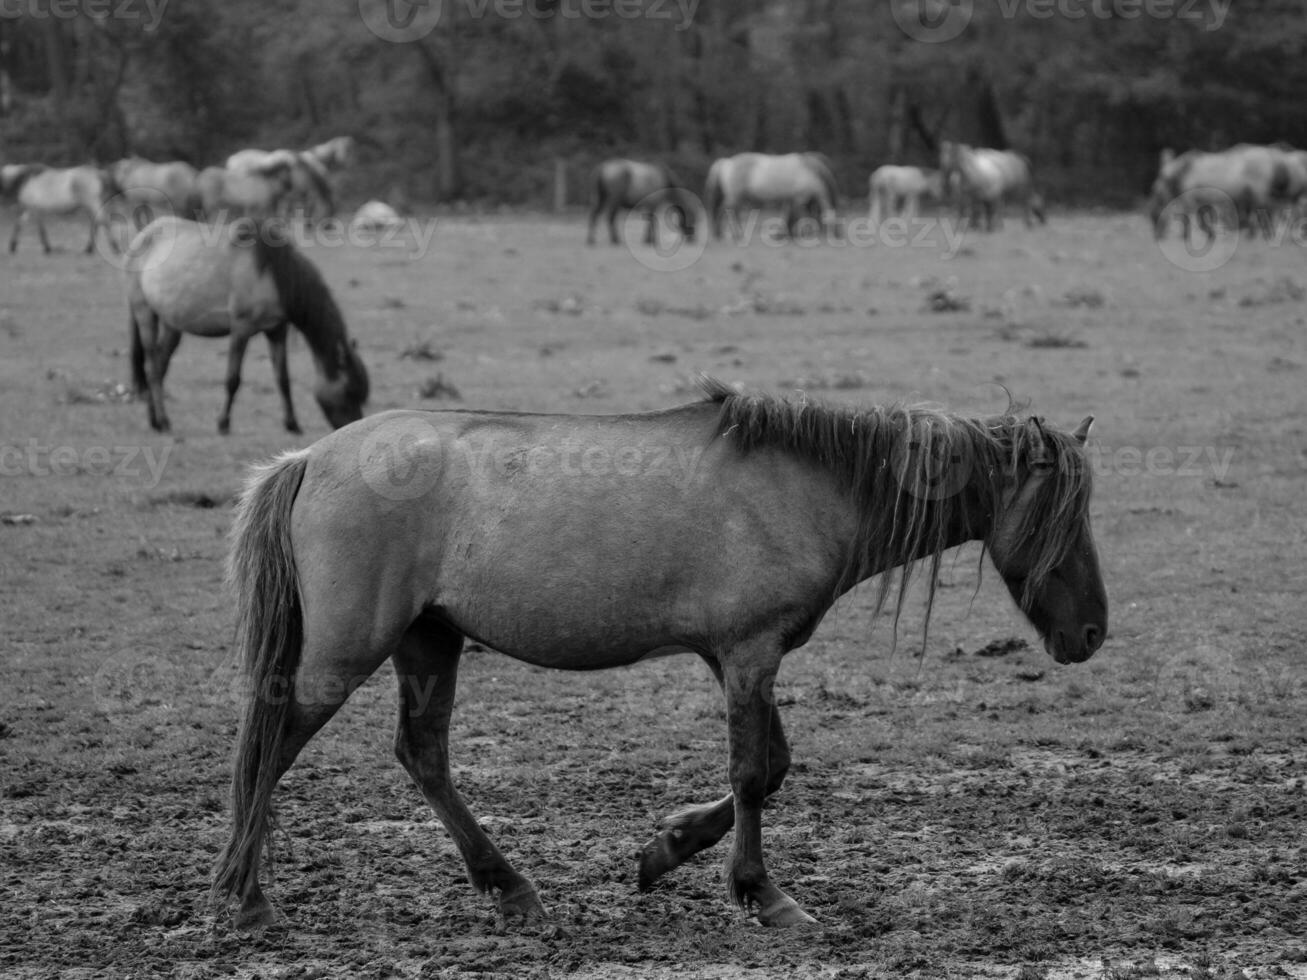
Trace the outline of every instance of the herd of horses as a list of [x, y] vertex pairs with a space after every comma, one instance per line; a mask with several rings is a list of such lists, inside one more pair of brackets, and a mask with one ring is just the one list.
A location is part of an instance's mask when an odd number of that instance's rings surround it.
[[[11, 164], [0, 167], [0, 196], [14, 196], [20, 208], [9, 242], [9, 252], [16, 252], [23, 227], [30, 221], [35, 223], [46, 254], [52, 251], [44, 221], [47, 216], [84, 214], [91, 227], [85, 251], [93, 251], [98, 232], [109, 234], [109, 225], [116, 215], [128, 215], [137, 229], [159, 214], [170, 214], [205, 221], [299, 215], [310, 221], [330, 219], [336, 211], [333, 176], [350, 164], [354, 149], [354, 138], [344, 135], [302, 150], [244, 150], [231, 155], [223, 165], [199, 169], [184, 161], [158, 163], [137, 157], [128, 157], [106, 168], [86, 165], [58, 169], [39, 164]], [[117, 242], [110, 238], [109, 248], [117, 250]]]
[[[768, 876], [762, 842], [762, 811], [786, 778], [791, 756], [772, 689], [783, 656], [806, 643], [840, 594], [876, 575], [875, 610], [901, 611], [913, 568], [923, 569], [929, 619], [942, 554], [964, 541], [980, 541], [1012, 598], [1059, 664], [1086, 661], [1106, 638], [1108, 607], [1089, 519], [1091, 472], [1084, 449], [1091, 419], [1068, 433], [1030, 416], [965, 417], [916, 406], [839, 407], [751, 394], [706, 380], [703, 399], [667, 411], [614, 417], [454, 411], [391, 411], [364, 417], [369, 379], [330, 291], [314, 264], [285, 237], [269, 235], [291, 210], [332, 214], [331, 174], [349, 163], [347, 139], [302, 151], [246, 151], [209, 170], [131, 159], [109, 170], [0, 167], [0, 188], [16, 194], [23, 210], [10, 247], [30, 214], [48, 248], [41, 215], [82, 209], [92, 214], [92, 242], [107, 198], [117, 195], [145, 211], [168, 210], [138, 231], [126, 251], [134, 378], [155, 429], [168, 430], [162, 380], [183, 333], [231, 337], [227, 397], [218, 428], [227, 433], [245, 347], [260, 332], [268, 337], [288, 431], [299, 432], [286, 375], [286, 335], [292, 324], [304, 334], [318, 373], [314, 394], [334, 432], [255, 470], [237, 504], [228, 569], [236, 598], [237, 654], [250, 682], [237, 737], [229, 837], [214, 868], [214, 895], [238, 900], [237, 925], [262, 926], [276, 919], [259, 878], [273, 823], [272, 798], [279, 779], [363, 679], [391, 660], [400, 684], [396, 754], [461, 851], [471, 883], [507, 918], [536, 919], [545, 913], [535, 888], [491, 842], [454, 785], [447, 754], [458, 669], [467, 638], [528, 664], [578, 672], [688, 653], [704, 661], [722, 689], [727, 712], [729, 793], [672, 815], [636, 855], [640, 890], [735, 831], [725, 866], [728, 894], [767, 926], [804, 926], [814, 920]], [[596, 169], [588, 241], [602, 216], [617, 242], [616, 214], [630, 208], [654, 223], [667, 210], [682, 233], [692, 237], [701, 214], [719, 238], [745, 208], [778, 208], [792, 234], [805, 217], [834, 226], [839, 196], [830, 161], [818, 153], [748, 154], [715, 161], [700, 197], [662, 165], [614, 159]], [[1163, 153], [1148, 210], [1159, 238], [1178, 217], [1188, 236], [1224, 225], [1254, 233], [1307, 196], [1307, 154], [1288, 147], [1242, 144], [1218, 153]], [[944, 143], [938, 170], [884, 166], [869, 176], [871, 221], [915, 215], [926, 198], [954, 206], [960, 222], [992, 231], [1012, 204], [1029, 224], [1046, 219], [1029, 160], [1015, 152]], [[582, 478], [548, 466], [475, 467], [470, 460], [571, 452], [578, 445], [615, 457], [632, 451], [697, 459], [681, 483], [613, 472]], [[237, 219], [200, 225], [220, 213]]]
[[[705, 213], [715, 238], [723, 239], [744, 209], [776, 208], [782, 213], [787, 233], [794, 238], [800, 220], [810, 218], [832, 233], [838, 233], [838, 187], [831, 161], [821, 153], [807, 152], [779, 155], [744, 153], [714, 161], [709, 169], [701, 197], [694, 193], [664, 164], [622, 159], [607, 160], [594, 170], [587, 242], [594, 245], [596, 226], [602, 216], [607, 222], [611, 243], [620, 241], [616, 219], [622, 210], [636, 211], [647, 221], [646, 243], [653, 243], [660, 215], [669, 214], [669, 224], [692, 240], [699, 211]], [[1045, 220], [1043, 196], [1036, 189], [1030, 160], [1020, 153], [943, 142], [938, 170], [889, 165], [878, 168], [869, 176], [869, 221], [874, 225], [893, 217], [914, 218], [925, 199], [954, 204], [962, 225], [992, 231], [1001, 223], [1005, 203], [1021, 205], [1027, 226]]]

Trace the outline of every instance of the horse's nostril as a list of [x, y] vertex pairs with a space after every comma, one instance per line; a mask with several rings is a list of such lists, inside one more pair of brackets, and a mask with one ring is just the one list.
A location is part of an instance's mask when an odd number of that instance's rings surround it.
[[1103, 641], [1103, 632], [1099, 627], [1092, 625], [1084, 627], [1084, 641], [1087, 649], [1092, 652], [1098, 649], [1101, 645]]

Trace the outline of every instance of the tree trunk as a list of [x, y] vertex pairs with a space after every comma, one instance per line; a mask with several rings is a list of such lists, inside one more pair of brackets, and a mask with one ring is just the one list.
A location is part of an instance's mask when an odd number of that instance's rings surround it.
[[[457, 197], [461, 191], [461, 176], [458, 158], [458, 142], [456, 133], [454, 100], [449, 74], [436, 53], [423, 42], [416, 42], [413, 46], [419, 53], [435, 90], [434, 107], [435, 114], [434, 131], [437, 156], [435, 192], [440, 200], [448, 200]], [[452, 14], [452, 5], [446, 12], [446, 17]]]

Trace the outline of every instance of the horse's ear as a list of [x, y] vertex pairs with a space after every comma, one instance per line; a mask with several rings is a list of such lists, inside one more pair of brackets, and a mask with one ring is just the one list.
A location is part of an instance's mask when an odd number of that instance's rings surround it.
[[1072, 435], [1082, 446], [1086, 444], [1094, 419], [1092, 416], [1087, 416], [1079, 425]]

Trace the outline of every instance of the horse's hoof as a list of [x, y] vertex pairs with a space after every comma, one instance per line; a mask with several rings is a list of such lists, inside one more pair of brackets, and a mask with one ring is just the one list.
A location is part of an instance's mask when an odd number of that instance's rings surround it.
[[786, 895], [766, 908], [759, 911], [757, 917], [762, 925], [774, 928], [820, 928], [818, 921], [807, 913], [792, 899]]
[[286, 431], [293, 434], [302, 434], [302, 430], [297, 422], [292, 421], [286, 423], [285, 426]]
[[639, 864], [637, 887], [640, 892], [648, 892], [659, 878], [682, 863], [673, 850], [668, 834], [664, 831], [642, 847], [638, 854]]
[[498, 899], [499, 913], [505, 921], [516, 921], [527, 925], [547, 919], [547, 914], [533, 887], [526, 883], [510, 892], [501, 892]]
[[225, 436], [230, 434], [230, 423], [227, 421], [219, 421], [217, 427], [218, 434]]
[[247, 932], [269, 927], [275, 925], [277, 921], [277, 914], [270, 903], [265, 899], [247, 907], [242, 906], [233, 917], [233, 925], [238, 931]]

